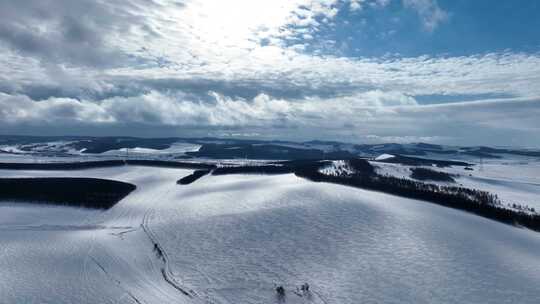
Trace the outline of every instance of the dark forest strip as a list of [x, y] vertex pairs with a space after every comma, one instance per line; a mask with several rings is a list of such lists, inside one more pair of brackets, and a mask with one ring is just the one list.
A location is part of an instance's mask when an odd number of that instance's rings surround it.
[[455, 181], [451, 174], [444, 172], [436, 171], [431, 169], [425, 168], [411, 168], [411, 178], [424, 181], [425, 180], [437, 181], [446, 182], [455, 182]]
[[177, 181], [177, 184], [185, 185], [190, 184], [194, 182], [205, 175], [206, 175], [211, 172], [209, 171], [211, 170], [197, 170], [193, 172], [193, 173], [182, 178]]
[[108, 209], [136, 189], [135, 185], [123, 182], [111, 180], [91, 178], [0, 178], [0, 201], [21, 202], [60, 205], [89, 208], [98, 209]]

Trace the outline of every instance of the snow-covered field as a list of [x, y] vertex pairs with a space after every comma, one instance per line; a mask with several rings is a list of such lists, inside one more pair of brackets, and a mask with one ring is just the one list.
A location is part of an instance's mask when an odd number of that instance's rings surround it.
[[[442, 168], [430, 167], [426, 167], [437, 171], [446, 172], [453, 175], [457, 183], [437, 182], [426, 181], [428, 182], [444, 185], [464, 186], [463, 187], [482, 190], [497, 194], [504, 204], [516, 204], [529, 206], [540, 212], [540, 160], [536, 159], [517, 157], [512, 158], [492, 160], [481, 165], [477, 163], [471, 171], [464, 170], [464, 167], [454, 166]], [[376, 168], [376, 172], [383, 175], [389, 175], [401, 178], [410, 179], [410, 166], [398, 164], [375, 162], [371, 162]]]
[[124, 156], [128, 153], [133, 156], [150, 156], [154, 155], [179, 154], [183, 154], [186, 152], [191, 152], [198, 151], [201, 145], [193, 144], [179, 142], [177, 143], [173, 143], [169, 148], [158, 150], [157, 149], [145, 148], [136, 147], [136, 148], [112, 150], [103, 153], [99, 153], [102, 155], [119, 156]]
[[93, 161], [104, 160], [125, 159], [125, 153], [122, 155], [104, 155], [100, 154], [68, 155], [59, 156], [57, 155], [50, 155], [46, 156], [41, 154], [10, 154], [0, 153], [0, 162], [11, 163], [41, 163], [64, 162], [70, 162]]
[[[190, 170], [126, 166], [75, 171], [20, 171], [0, 170], [0, 176], [77, 176], [109, 178], [136, 184], [138, 189], [108, 211], [91, 211], [65, 207], [38, 206], [4, 203], [0, 204], [0, 303], [277, 303], [274, 284], [281, 284], [287, 289], [285, 303], [540, 303], [540, 233], [502, 224], [466, 213], [423, 202], [337, 185], [309, 182], [293, 175], [261, 176], [248, 175], [206, 176], [189, 185], [175, 185], [176, 180], [191, 173]], [[305, 281], [310, 284], [311, 293], [301, 297], [292, 292]], [[163, 252], [165, 264], [153, 248], [155, 242]]]
[[59, 141], [57, 142], [51, 142], [31, 144], [0, 145], [0, 162], [60, 162], [85, 161], [115, 159], [123, 159], [127, 157], [134, 159], [173, 159], [180, 156], [185, 156], [187, 152], [193, 152], [199, 149], [202, 145], [183, 142], [172, 143], [170, 147], [161, 150], [155, 149], [138, 147], [126, 149], [127, 148], [109, 150], [102, 153], [83, 153], [85, 149], [80, 150], [76, 150], [69, 145], [73, 142], [67, 141]]

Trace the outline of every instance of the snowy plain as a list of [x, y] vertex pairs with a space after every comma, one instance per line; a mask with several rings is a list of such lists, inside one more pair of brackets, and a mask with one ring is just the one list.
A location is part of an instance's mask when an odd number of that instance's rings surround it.
[[[540, 212], [540, 159], [514, 156], [507, 156], [507, 158], [491, 160], [481, 164], [477, 163], [473, 166], [471, 171], [464, 170], [464, 167], [458, 166], [452, 166], [443, 168], [420, 166], [421, 167], [452, 174], [457, 183], [429, 181], [426, 182], [452, 186], [459, 186], [486, 191], [497, 195], [505, 206], [514, 204], [525, 205], [534, 208]], [[375, 166], [377, 174], [388, 175], [400, 178], [411, 179], [411, 166], [399, 164], [372, 161], [371, 164]]]
[[[107, 178], [136, 184], [138, 189], [107, 211], [94, 211], [63, 207], [35, 206], [24, 204], [0, 203], [0, 287], [1, 303], [346, 303], [540, 303], [540, 233], [502, 224], [470, 214], [424, 202], [338, 185], [309, 182], [291, 174], [271, 176], [253, 175], [206, 176], [189, 185], [176, 185], [176, 180], [191, 173], [191, 170], [129, 166], [118, 167], [68, 171], [22, 171], [0, 170], [2, 177], [62, 176]], [[305, 282], [310, 284], [312, 293], [300, 296], [295, 294], [296, 287]], [[275, 284], [283, 285], [287, 291], [285, 299], [275, 298]], [[153, 248], [157, 242], [166, 256], [166, 264], [160, 259]], [[163, 270], [172, 283], [164, 279]], [[188, 292], [185, 296], [177, 287]]]

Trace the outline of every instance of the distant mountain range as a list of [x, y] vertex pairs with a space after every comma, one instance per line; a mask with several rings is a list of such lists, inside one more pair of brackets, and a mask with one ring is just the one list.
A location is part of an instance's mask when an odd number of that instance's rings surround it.
[[35, 154], [47, 156], [59, 156], [88, 155], [132, 153], [150, 156], [154, 154], [165, 155], [172, 158], [202, 158], [223, 159], [236, 158], [278, 160], [295, 159], [347, 159], [355, 157], [375, 157], [384, 154], [449, 159], [482, 159], [499, 158], [509, 155], [531, 157], [540, 157], [540, 150], [527, 149], [499, 148], [481, 146], [471, 147], [450, 146], [421, 143], [400, 144], [396, 143], [374, 144], [355, 144], [332, 141], [316, 141], [296, 142], [273, 140], [267, 141], [257, 140], [209, 138], [178, 138], [174, 137], [164, 138], [110, 137], [64, 136], [30, 136], [0, 135], [0, 153], [21, 154]]

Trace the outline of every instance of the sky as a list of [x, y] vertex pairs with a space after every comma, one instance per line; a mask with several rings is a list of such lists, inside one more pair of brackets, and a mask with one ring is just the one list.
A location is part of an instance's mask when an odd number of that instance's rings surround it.
[[540, 1], [534, 0], [319, 0], [212, 0], [77, 0], [0, 0], [0, 134], [49, 135], [125, 135], [146, 137], [199, 136], [296, 140], [335, 140], [358, 143], [404, 142], [425, 142], [443, 144], [540, 147]]

